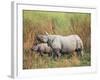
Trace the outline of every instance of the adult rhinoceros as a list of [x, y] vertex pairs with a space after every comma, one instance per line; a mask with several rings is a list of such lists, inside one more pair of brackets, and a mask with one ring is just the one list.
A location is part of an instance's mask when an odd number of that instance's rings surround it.
[[65, 53], [71, 53], [76, 52], [78, 56], [81, 55], [79, 56], [83, 56], [83, 43], [80, 37], [77, 35], [62, 36], [60, 35], [51, 35], [47, 34], [45, 35], [38, 35], [37, 38], [39, 41], [46, 42], [52, 49], [53, 55], [55, 58], [55, 56], [59, 57], [62, 55], [60, 54], [64, 52]]

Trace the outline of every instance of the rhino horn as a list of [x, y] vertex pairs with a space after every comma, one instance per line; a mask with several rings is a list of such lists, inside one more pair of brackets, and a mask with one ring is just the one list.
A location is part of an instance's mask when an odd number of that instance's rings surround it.
[[50, 35], [46, 32], [45, 33], [46, 35]]

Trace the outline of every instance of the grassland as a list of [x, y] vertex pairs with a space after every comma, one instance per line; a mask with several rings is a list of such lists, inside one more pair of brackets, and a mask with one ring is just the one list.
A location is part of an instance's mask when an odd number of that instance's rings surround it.
[[[24, 10], [23, 13], [23, 52], [23, 69], [27, 69], [44, 68], [48, 68], [63, 67], [67, 67], [84, 66], [90, 66], [91, 64], [91, 15], [88, 13], [71, 13], [59, 12], [55, 12], [37, 11], [32, 11]], [[36, 37], [37, 34], [45, 34], [45, 32], [48, 32], [50, 34], [70, 35], [71, 34], [78, 34], [81, 38], [83, 42], [84, 46], [84, 56], [80, 59], [79, 60], [76, 56], [70, 57], [70, 55], [65, 55], [61, 57], [62, 58], [56, 61], [52, 59], [45, 54], [43, 57], [39, 56], [36, 52], [33, 52], [30, 50], [33, 45], [34, 44], [38, 42], [35, 37]]]

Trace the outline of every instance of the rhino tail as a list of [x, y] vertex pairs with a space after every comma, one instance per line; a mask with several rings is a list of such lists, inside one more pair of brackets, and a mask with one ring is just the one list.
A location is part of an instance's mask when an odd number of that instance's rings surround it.
[[83, 48], [83, 43], [81, 39], [80, 40], [76, 39], [76, 50], [78, 55], [83, 56], [84, 55]]
[[82, 40], [79, 41], [80, 49], [80, 55], [83, 56], [84, 54], [83, 49], [84, 49]]
[[83, 48], [84, 50], [83, 42], [81, 41], [80, 45], [82, 50], [81, 51], [81, 56], [85, 55], [84, 54]]

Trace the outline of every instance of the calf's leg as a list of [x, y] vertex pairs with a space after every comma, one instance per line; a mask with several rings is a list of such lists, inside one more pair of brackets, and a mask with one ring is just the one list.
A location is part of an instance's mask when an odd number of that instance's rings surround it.
[[40, 56], [43, 56], [43, 52], [40, 52]]

